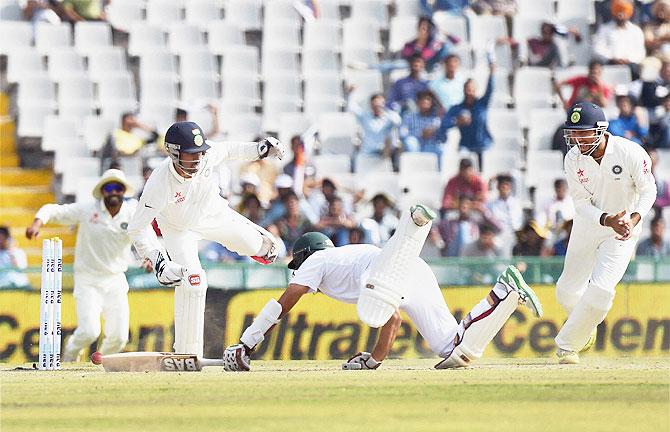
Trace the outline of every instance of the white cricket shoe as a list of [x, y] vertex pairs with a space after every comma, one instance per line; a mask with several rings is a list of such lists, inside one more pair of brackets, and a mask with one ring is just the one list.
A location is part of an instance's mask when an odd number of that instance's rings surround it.
[[420, 227], [425, 225], [433, 220], [437, 217], [437, 214], [432, 210], [426, 206], [418, 204], [411, 207], [410, 211], [412, 219], [415, 224]]
[[557, 355], [559, 364], [580, 364], [580, 359], [578, 353], [573, 351], [567, 350], [561, 349], [563, 348], [558, 348], [556, 355]]

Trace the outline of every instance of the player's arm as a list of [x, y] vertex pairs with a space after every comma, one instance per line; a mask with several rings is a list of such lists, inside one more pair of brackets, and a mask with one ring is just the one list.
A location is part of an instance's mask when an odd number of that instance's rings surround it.
[[376, 345], [371, 353], [365, 352], [360, 352], [349, 359], [342, 368], [349, 369], [351, 365], [360, 365], [360, 367], [355, 367], [351, 369], [377, 369], [388, 354], [395, 340], [402, 321], [400, 314], [396, 311], [391, 317], [387, 323], [382, 326], [380, 332]]
[[245, 329], [240, 339], [240, 343], [230, 346], [226, 348], [223, 355], [224, 365], [224, 369], [228, 371], [250, 371], [250, 354], [257, 345], [264, 341], [266, 336], [279, 321], [291, 310], [304, 294], [312, 291], [309, 287], [299, 284], [291, 283], [278, 300], [270, 299], [256, 317], [250, 326]]
[[82, 203], [75, 203], [71, 204], [60, 205], [56, 204], [47, 204], [41, 207], [36, 214], [33, 222], [26, 230], [26, 237], [29, 239], [35, 239], [39, 234], [41, 227], [49, 222], [64, 225], [71, 225], [78, 224], [86, 214], [86, 205]]

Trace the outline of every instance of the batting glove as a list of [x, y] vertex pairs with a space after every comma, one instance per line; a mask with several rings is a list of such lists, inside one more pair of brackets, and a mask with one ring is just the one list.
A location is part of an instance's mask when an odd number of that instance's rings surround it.
[[187, 269], [178, 264], [167, 259], [164, 256], [160, 251], [155, 250], [150, 253], [148, 257], [155, 271], [156, 276], [159, 283], [165, 286], [172, 286], [179, 283], [187, 273]]
[[247, 347], [245, 345], [240, 343], [240, 344], [231, 345], [224, 350], [223, 357], [224, 364], [223, 365], [225, 371], [250, 371], [250, 358]]
[[343, 366], [343, 369], [376, 369], [383, 363], [377, 361], [372, 357], [370, 353], [366, 352], [359, 352], [348, 360]]
[[286, 148], [284, 144], [277, 139], [273, 137], [267, 137], [258, 143], [258, 147], [259, 159], [263, 159], [267, 157], [273, 156], [281, 160], [286, 152]]

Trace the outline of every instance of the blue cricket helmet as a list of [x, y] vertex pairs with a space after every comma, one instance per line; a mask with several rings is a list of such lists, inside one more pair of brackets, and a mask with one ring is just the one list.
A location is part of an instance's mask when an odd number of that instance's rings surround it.
[[172, 154], [173, 150], [186, 153], [195, 153], [204, 152], [211, 147], [206, 142], [207, 139], [202, 130], [196, 123], [186, 121], [184, 122], [177, 122], [170, 126], [165, 135], [165, 144], [168, 151]]
[[566, 129], [584, 130], [589, 129], [595, 129], [604, 126], [606, 129], [609, 124], [602, 108], [595, 104], [588, 102], [580, 102], [571, 106], [567, 113], [567, 118], [563, 126]]

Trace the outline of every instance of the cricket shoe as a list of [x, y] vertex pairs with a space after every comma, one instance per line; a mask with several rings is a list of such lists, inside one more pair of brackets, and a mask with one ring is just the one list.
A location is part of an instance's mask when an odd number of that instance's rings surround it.
[[579, 352], [584, 352], [589, 350], [594, 344], [596, 340], [597, 334], [597, 329], [594, 329], [591, 333], [589, 338], [587, 342], [584, 346]]
[[422, 227], [436, 218], [437, 214], [432, 210], [426, 206], [420, 204], [410, 207], [410, 213], [413, 221], [417, 226]]
[[542, 306], [537, 296], [531, 288], [526, 283], [518, 269], [514, 265], [509, 265], [499, 276], [497, 280], [508, 288], [517, 292], [519, 296], [519, 303], [528, 307], [536, 317], [540, 318], [543, 314]]
[[579, 354], [577, 352], [561, 349], [563, 348], [558, 348], [556, 355], [558, 359], [559, 364], [579, 364], [580, 362]]

